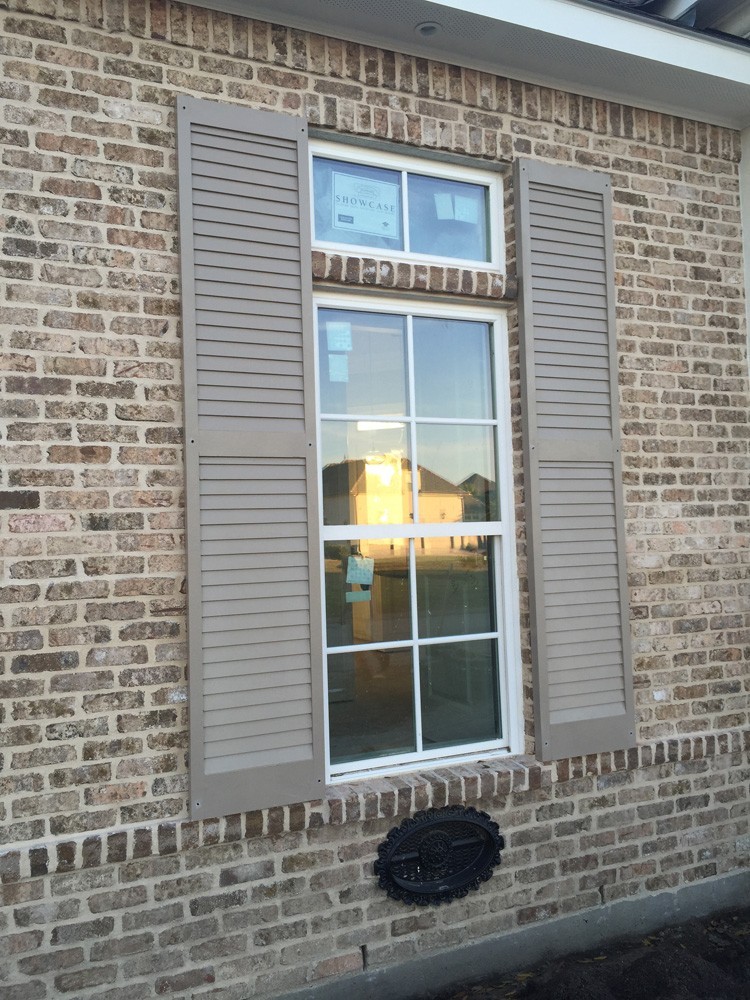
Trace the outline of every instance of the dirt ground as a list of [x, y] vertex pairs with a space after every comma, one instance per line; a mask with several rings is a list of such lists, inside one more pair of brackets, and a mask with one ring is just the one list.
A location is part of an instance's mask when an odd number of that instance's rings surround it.
[[667, 928], [647, 936], [617, 941], [598, 951], [570, 955], [509, 976], [466, 987], [441, 996], [440, 1000], [621, 1000], [750, 1000], [750, 906], [740, 911], [733, 911]]

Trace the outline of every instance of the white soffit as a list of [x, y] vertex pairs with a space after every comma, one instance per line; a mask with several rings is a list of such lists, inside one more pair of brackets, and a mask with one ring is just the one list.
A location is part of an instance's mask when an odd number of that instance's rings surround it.
[[[474, 68], [538, 84], [736, 128], [750, 126], [750, 48], [578, 0], [334, 0], [197, 0], [197, 5]], [[426, 38], [416, 32], [417, 24], [436, 21], [441, 30]]]

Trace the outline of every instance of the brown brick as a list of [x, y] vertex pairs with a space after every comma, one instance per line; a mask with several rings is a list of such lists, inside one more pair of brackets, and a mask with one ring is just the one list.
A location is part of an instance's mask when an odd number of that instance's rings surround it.
[[56, 989], [61, 993], [83, 990], [114, 982], [117, 977], [117, 965], [108, 965], [106, 966], [98, 966], [81, 971], [66, 973], [55, 977], [54, 981]]
[[75, 669], [78, 665], [79, 659], [78, 653], [72, 652], [64, 652], [33, 654], [25, 654], [13, 658], [11, 665], [11, 673], [32, 673]]
[[88, 784], [94, 782], [100, 782], [109, 780], [111, 776], [111, 763], [104, 763], [96, 765], [89, 765], [76, 768], [59, 769], [51, 773], [49, 780], [52, 787], [60, 788], [73, 785]]
[[[39, 533], [62, 532], [71, 530], [75, 523], [73, 515], [42, 514], [15, 516], [9, 517], [8, 526], [10, 531], [16, 533]], [[39, 506], [32, 504], [28, 506]]]
[[47, 990], [43, 981], [39, 980], [35, 980], [16, 985], [9, 985], [4, 988], [4, 1000], [44, 1000], [47, 996]]
[[92, 913], [97, 913], [126, 908], [130, 909], [144, 904], [148, 899], [146, 888], [142, 886], [135, 886], [125, 889], [121, 888], [114, 892], [108, 892], [92, 895], [88, 901], [88, 907]]
[[219, 881], [220, 886], [227, 886], [274, 877], [274, 866], [273, 861], [259, 861], [251, 864], [238, 866], [230, 868], [226, 868], [221, 871]]
[[203, 968], [163, 977], [157, 978], [155, 988], [157, 995], [167, 995], [173, 993], [183, 993], [190, 989], [215, 982], [214, 970], [210, 965]]
[[317, 964], [313, 970], [313, 979], [326, 979], [330, 976], [340, 976], [350, 972], [358, 972], [363, 968], [362, 961], [362, 953], [357, 950], [346, 955], [339, 955], [331, 958], [327, 958]]
[[50, 462], [76, 465], [87, 464], [105, 464], [109, 462], [111, 455], [111, 449], [103, 446], [78, 446], [55, 445], [48, 449], [47, 455]]
[[19, 963], [19, 970], [25, 975], [42, 975], [48, 972], [83, 964], [85, 960], [83, 948], [73, 948], [71, 949], [57, 949], [53, 952], [46, 954], [40, 954], [23, 959]]
[[91, 961], [111, 961], [117, 957], [137, 954], [153, 948], [154, 942], [154, 935], [151, 931], [140, 934], [127, 936], [116, 940], [93, 943], [91, 947]]

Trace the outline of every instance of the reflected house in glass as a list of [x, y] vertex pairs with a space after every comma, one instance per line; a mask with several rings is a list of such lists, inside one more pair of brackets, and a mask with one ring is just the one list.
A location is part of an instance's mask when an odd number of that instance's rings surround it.
[[486, 510], [496, 509], [497, 487], [495, 482], [478, 473], [474, 473], [458, 484], [459, 488], [469, 493], [474, 503], [466, 501], [464, 505], [466, 520], [484, 520]]
[[[328, 465], [323, 469], [323, 493], [327, 524], [408, 524], [412, 520], [411, 501], [411, 469], [408, 460], [396, 455], [377, 455], [361, 460], [350, 460]], [[487, 501], [494, 494], [495, 484], [478, 474], [471, 476], [462, 484], [454, 484], [430, 470], [419, 466], [417, 486], [420, 500], [421, 522], [426, 523], [448, 523], [486, 520]], [[444, 538], [446, 548], [454, 548], [454, 538]]]
[[[417, 484], [422, 524], [455, 523], [456, 535], [427, 534], [410, 541], [400, 536], [357, 538], [356, 525], [410, 523], [412, 484], [410, 462], [398, 454], [381, 454], [329, 464], [323, 470], [323, 495], [326, 520], [352, 525], [349, 541], [328, 541], [325, 546], [325, 583], [331, 752], [335, 762], [417, 751], [412, 671], [417, 668], [421, 690], [421, 746], [466, 743], [499, 735], [495, 639], [464, 641], [459, 637], [494, 632], [492, 564], [486, 535], [466, 535], [465, 522], [485, 521], [487, 507], [482, 494], [494, 491], [494, 483], [477, 474], [468, 479], [481, 485], [480, 498], [428, 469], [419, 466]], [[350, 556], [373, 559], [372, 583], [364, 587], [347, 585]], [[416, 609], [410, 607], [410, 544], [416, 547]], [[446, 639], [446, 644], [420, 649], [418, 666], [409, 647], [414, 640]], [[400, 643], [402, 648], [376, 649], [377, 643]], [[365, 646], [339, 653], [337, 648]]]

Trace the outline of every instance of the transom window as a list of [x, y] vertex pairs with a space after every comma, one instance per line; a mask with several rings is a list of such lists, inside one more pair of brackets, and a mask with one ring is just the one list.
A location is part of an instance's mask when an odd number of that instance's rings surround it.
[[491, 221], [499, 217], [499, 177], [491, 172], [450, 166], [429, 160], [415, 160], [349, 147], [332, 149], [330, 144], [314, 144], [312, 161], [314, 194], [313, 235], [316, 246], [340, 248], [344, 246], [386, 250], [389, 256], [463, 262], [486, 267], [500, 267], [499, 228]]
[[508, 657], [512, 641], [506, 622], [513, 539], [507, 532], [511, 502], [503, 319], [482, 309], [441, 304], [439, 309], [387, 299], [319, 298], [317, 324], [329, 750], [331, 776], [508, 748]]

